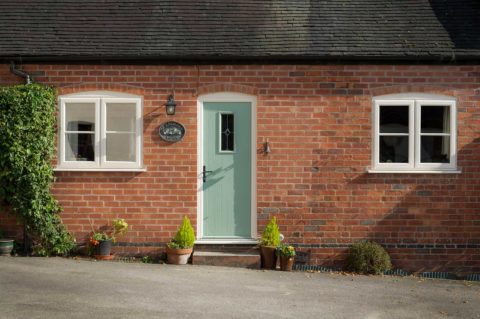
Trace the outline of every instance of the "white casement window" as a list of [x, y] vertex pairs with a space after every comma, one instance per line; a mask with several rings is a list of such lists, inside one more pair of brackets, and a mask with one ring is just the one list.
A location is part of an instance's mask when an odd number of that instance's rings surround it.
[[142, 168], [142, 133], [143, 129], [142, 112], [142, 98], [138, 96], [111, 92], [88, 92], [77, 94], [67, 95], [59, 97], [59, 152], [57, 169], [62, 170], [133, 170]]
[[423, 94], [397, 94], [377, 97], [373, 99], [373, 156], [371, 172], [457, 172], [456, 161], [456, 101], [453, 97]]

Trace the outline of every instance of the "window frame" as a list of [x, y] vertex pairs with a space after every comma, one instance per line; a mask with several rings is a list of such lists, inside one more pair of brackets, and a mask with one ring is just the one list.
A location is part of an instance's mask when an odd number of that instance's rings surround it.
[[[448, 96], [424, 94], [419, 93], [417, 94], [399, 94], [380, 96], [373, 98], [372, 137], [373, 144], [372, 151], [372, 168], [369, 172], [387, 172], [391, 173], [400, 172], [430, 172], [434, 173], [443, 172], [457, 172], [457, 156], [456, 144], [457, 132], [456, 109], [456, 99]], [[422, 163], [420, 158], [421, 150], [421, 110], [422, 106], [448, 106], [450, 118], [450, 163]], [[409, 105], [409, 133], [408, 163], [380, 163], [380, 136], [386, 133], [380, 133], [380, 106], [403, 106]], [[402, 134], [392, 133], [389, 135], [400, 135]], [[427, 135], [434, 135], [437, 133], [427, 133]]]
[[[94, 91], [96, 92], [85, 92], [61, 96], [59, 98], [59, 127], [58, 132], [59, 146], [57, 164], [56, 170], [63, 170], [102, 171], [143, 170], [143, 101], [142, 97], [134, 95], [114, 92]], [[93, 162], [81, 161], [65, 161], [66, 154], [65, 149], [66, 143], [65, 139], [66, 104], [69, 103], [95, 103], [95, 144], [94, 148], [95, 152], [95, 159]], [[106, 140], [107, 128], [106, 107], [108, 103], [135, 103], [135, 144], [135, 154], [136, 162], [118, 161], [106, 161]]]

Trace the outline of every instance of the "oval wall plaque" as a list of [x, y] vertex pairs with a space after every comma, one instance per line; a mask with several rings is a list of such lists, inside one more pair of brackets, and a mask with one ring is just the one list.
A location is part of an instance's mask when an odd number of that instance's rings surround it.
[[177, 122], [173, 121], [169, 121], [164, 123], [160, 125], [159, 130], [159, 134], [161, 138], [165, 141], [170, 142], [177, 142], [183, 139], [183, 138], [185, 134], [185, 127], [181, 124]]

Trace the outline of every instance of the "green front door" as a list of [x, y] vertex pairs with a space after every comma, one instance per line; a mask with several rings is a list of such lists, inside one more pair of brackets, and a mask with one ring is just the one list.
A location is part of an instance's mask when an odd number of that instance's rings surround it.
[[239, 102], [209, 102], [204, 102], [203, 137], [203, 167], [205, 171], [203, 181], [203, 238], [251, 238], [251, 185], [252, 177], [251, 112], [251, 103]]

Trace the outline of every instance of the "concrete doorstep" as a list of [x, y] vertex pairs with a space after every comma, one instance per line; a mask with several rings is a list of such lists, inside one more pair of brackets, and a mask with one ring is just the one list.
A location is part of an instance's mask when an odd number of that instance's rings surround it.
[[261, 259], [259, 253], [235, 252], [221, 252], [199, 251], [194, 251], [192, 258], [192, 264], [197, 265], [223, 266], [230, 267], [237, 267], [257, 269], [261, 268]]

